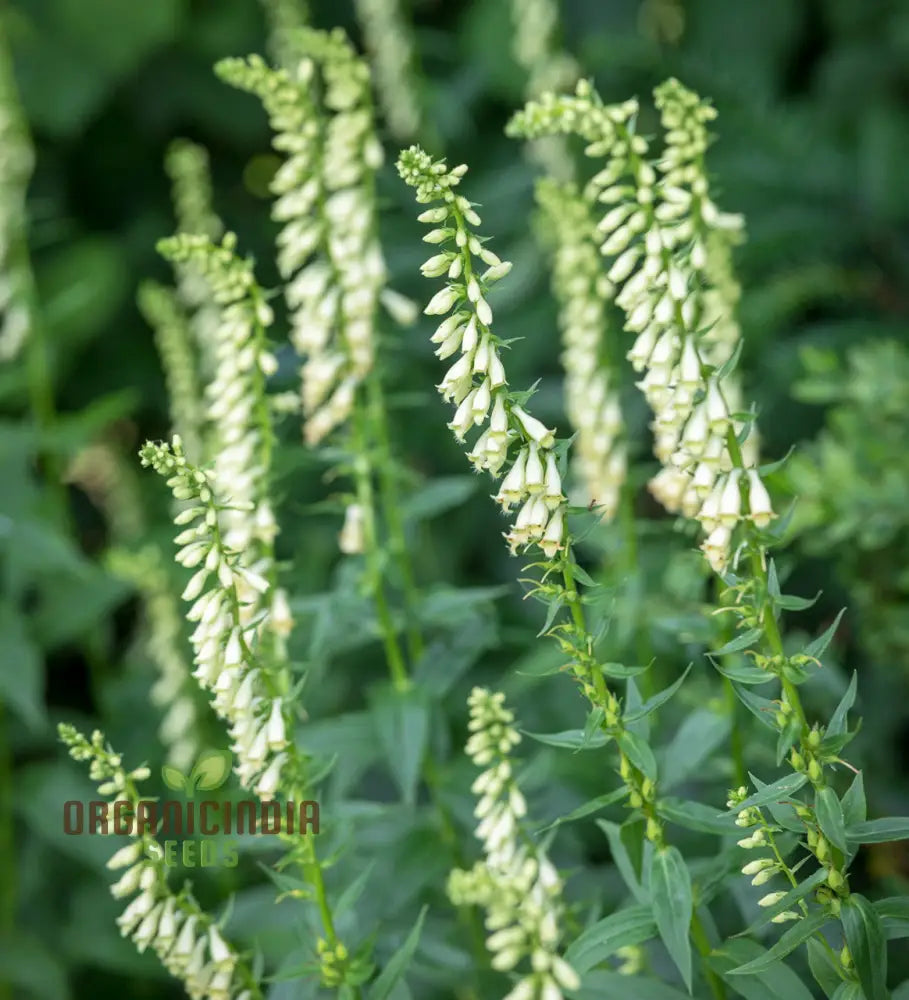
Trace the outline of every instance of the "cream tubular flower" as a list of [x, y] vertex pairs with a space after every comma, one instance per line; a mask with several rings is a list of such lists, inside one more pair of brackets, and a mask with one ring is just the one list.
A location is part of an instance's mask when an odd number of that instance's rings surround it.
[[441, 319], [431, 340], [440, 345], [439, 354], [453, 360], [437, 388], [456, 408], [449, 426], [460, 442], [478, 426], [481, 433], [467, 451], [469, 459], [477, 470], [486, 470], [495, 477], [500, 476], [512, 445], [517, 445], [517, 455], [505, 474], [495, 499], [506, 512], [519, 505], [514, 525], [506, 537], [513, 553], [535, 545], [554, 554], [563, 547], [563, 508], [565, 503], [555, 453], [555, 433], [525, 409], [521, 398], [510, 390], [500, 352], [504, 347], [493, 332], [493, 313], [487, 297], [492, 285], [509, 271], [510, 265], [500, 260], [473, 230], [482, 223], [470, 201], [454, 192], [468, 168], [463, 165], [450, 169], [415, 146], [401, 153], [397, 169], [403, 180], [415, 190], [418, 203], [442, 203], [423, 212], [418, 219], [433, 228], [425, 239], [441, 249], [423, 265], [424, 272], [438, 273], [440, 256], [449, 264], [447, 284], [434, 294], [423, 312]]

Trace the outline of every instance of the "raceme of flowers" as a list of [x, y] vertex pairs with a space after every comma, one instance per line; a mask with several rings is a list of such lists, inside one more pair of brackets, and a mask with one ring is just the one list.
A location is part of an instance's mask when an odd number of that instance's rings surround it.
[[461, 443], [474, 426], [486, 425], [467, 455], [477, 470], [486, 469], [497, 478], [506, 464], [511, 444], [518, 444], [517, 453], [502, 480], [496, 499], [505, 511], [520, 505], [507, 539], [513, 553], [536, 544], [549, 559], [563, 548], [565, 502], [555, 450], [555, 433], [526, 411], [509, 389], [500, 352], [502, 344], [492, 331], [493, 313], [486, 296], [491, 285], [507, 274], [512, 265], [499, 259], [471, 229], [482, 222], [469, 201], [454, 191], [468, 168], [462, 165], [449, 170], [442, 161], [436, 161], [415, 145], [401, 154], [397, 168], [403, 180], [415, 189], [418, 203], [443, 202], [419, 215], [419, 221], [435, 227], [423, 239], [441, 250], [422, 265], [422, 273], [429, 278], [447, 275], [447, 285], [433, 296], [423, 312], [430, 316], [446, 316], [431, 338], [440, 360], [458, 356], [437, 387], [444, 398], [457, 406], [449, 427]]
[[215, 351], [216, 365], [212, 381], [206, 386], [206, 416], [213, 439], [213, 476], [220, 496], [230, 496], [231, 504], [220, 514], [225, 544], [229, 550], [243, 553], [246, 565], [267, 579], [271, 571], [271, 550], [277, 529], [268, 494], [269, 459], [273, 435], [264, 379], [275, 371], [277, 363], [266, 342], [265, 331], [274, 316], [255, 280], [250, 262], [235, 255], [235, 237], [229, 233], [217, 246], [203, 236], [181, 234], [159, 242], [160, 253], [178, 263], [191, 261], [208, 282], [219, 312]]
[[[720, 328], [727, 340], [703, 330], [704, 306], [700, 289], [705, 281], [708, 255], [704, 240], [707, 227], [738, 230], [740, 219], [720, 213], [708, 197], [700, 159], [707, 143], [704, 125], [714, 112], [672, 81], [658, 92], [667, 132], [667, 150], [655, 165], [647, 159], [648, 143], [633, 128], [639, 105], [634, 100], [611, 106], [604, 105], [586, 80], [581, 82], [573, 96], [546, 95], [528, 105], [509, 123], [509, 134], [532, 139], [548, 134], [576, 134], [587, 140], [586, 154], [609, 159], [589, 184], [588, 196], [610, 207], [598, 225], [602, 241], [601, 251], [611, 262], [607, 277], [619, 290], [614, 301], [626, 312], [625, 329], [636, 335], [627, 357], [643, 378], [639, 383], [654, 413], [655, 451], [663, 466], [650, 488], [667, 508], [697, 518], [708, 535], [701, 546], [714, 569], [721, 572], [729, 559], [735, 526], [746, 518], [763, 527], [774, 516], [768, 494], [753, 463], [753, 422], [738, 420], [731, 404], [735, 394], [720, 358], [730, 353], [728, 339], [735, 325]], [[696, 228], [688, 207], [695, 203], [703, 226]]]
[[595, 236], [595, 226], [589, 205], [580, 195], [574, 185], [562, 185], [547, 178], [537, 183], [537, 200], [543, 210], [547, 226], [554, 235], [553, 264], [553, 287], [560, 305], [559, 321], [563, 338], [562, 363], [566, 373], [564, 395], [566, 414], [577, 434], [572, 451], [572, 458], [586, 494], [579, 502], [593, 504], [606, 521], [615, 516], [626, 471], [626, 453], [618, 387], [618, 372], [608, 357], [606, 309], [614, 291], [604, 272]]
[[521, 828], [527, 804], [514, 779], [510, 754], [521, 738], [513, 726], [514, 716], [504, 705], [504, 695], [476, 687], [469, 697], [471, 735], [465, 749], [476, 766], [484, 769], [471, 786], [478, 799], [474, 814], [479, 821], [475, 835], [482, 841], [485, 858], [470, 870], [455, 869], [449, 877], [448, 893], [454, 903], [461, 906], [478, 905], [486, 910], [486, 927], [491, 933], [486, 942], [495, 969], [510, 972], [527, 959], [531, 970], [522, 974], [504, 1000], [562, 1000], [562, 989], [575, 990], [581, 985], [576, 972], [558, 953], [560, 939], [561, 895], [562, 883], [555, 868]]
[[413, 33], [404, 16], [401, 0], [355, 0], [356, 13], [363, 29], [364, 41], [374, 69], [377, 90], [380, 97], [385, 120], [392, 135], [400, 142], [412, 137], [421, 125], [421, 114], [414, 71], [415, 58]]
[[[118, 873], [118, 881], [111, 886], [111, 894], [120, 901], [132, 897], [116, 921], [122, 936], [130, 938], [140, 953], [151, 947], [168, 972], [182, 981], [191, 1000], [261, 1000], [261, 994], [246, 963], [222, 935], [216, 923], [199, 907], [186, 888], [176, 894], [169, 888], [163, 848], [153, 835], [145, 831], [139, 834], [140, 825], [136, 824], [133, 839], [114, 853], [107, 863], [107, 868]], [[89, 740], [73, 727], [61, 723], [58, 734], [74, 760], [89, 763], [89, 778], [99, 783], [98, 792], [115, 800], [127, 800], [134, 811], [140, 797], [135, 784], [150, 777], [149, 769], [144, 766], [126, 772], [121, 757], [105, 745], [103, 733], [95, 730]]]
[[140, 452], [141, 462], [165, 477], [175, 499], [190, 504], [175, 519], [183, 529], [174, 539], [179, 548], [176, 558], [180, 564], [195, 571], [181, 597], [192, 605], [185, 616], [196, 626], [191, 638], [195, 663], [194, 677], [211, 694], [216, 712], [228, 722], [239, 781], [265, 799], [275, 796], [284, 767], [289, 760], [286, 717], [289, 709], [280, 686], [281, 676], [265, 658], [269, 647], [261, 640], [272, 619], [287, 611], [279, 605], [268, 612], [260, 611], [257, 620], [250, 619], [247, 595], [268, 593], [269, 581], [241, 564], [240, 556], [228, 546], [219, 526], [224, 511], [237, 506], [237, 501], [222, 499], [210, 474], [188, 463], [177, 435], [170, 445], [147, 443]]
[[0, 25], [0, 361], [9, 361], [16, 357], [27, 340], [32, 323], [32, 309], [30, 303], [33, 281], [26, 246], [26, 191], [34, 163], [34, 156], [13, 75], [12, 59], [4, 36], [5, 28]]
[[272, 216], [284, 225], [278, 238], [278, 267], [286, 282], [285, 295], [291, 314], [291, 338], [297, 351], [306, 358], [302, 368], [302, 392], [306, 442], [316, 444], [351, 416], [356, 389], [373, 365], [375, 310], [385, 278], [385, 267], [376, 235], [371, 177], [381, 162], [383, 152], [375, 136], [368, 70], [342, 33], [299, 32], [299, 49], [311, 55], [300, 59], [293, 71], [269, 68], [259, 57], [225, 60], [218, 64], [217, 73], [229, 84], [257, 95], [263, 102], [275, 134], [274, 147], [286, 157], [271, 185], [277, 197]]

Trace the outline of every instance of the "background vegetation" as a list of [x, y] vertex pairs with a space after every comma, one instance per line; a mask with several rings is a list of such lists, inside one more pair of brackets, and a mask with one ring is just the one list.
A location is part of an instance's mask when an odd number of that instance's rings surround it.
[[[54, 741], [57, 720], [102, 728], [133, 764], [164, 762], [148, 693], [157, 675], [142, 641], [143, 611], [134, 586], [110, 568], [109, 548], [154, 540], [170, 553], [167, 497], [160, 482], [137, 467], [137, 446], [168, 431], [165, 391], [151, 333], [135, 307], [138, 282], [168, 274], [153, 245], [174, 228], [163, 154], [174, 136], [188, 136], [211, 151], [217, 210], [257, 259], [262, 284], [275, 282], [266, 186], [274, 166], [264, 116], [255, 101], [220, 84], [210, 69], [216, 59], [265, 49], [264, 16], [254, 0], [21, 0], [0, 10], [37, 156], [28, 198], [28, 237], [43, 327], [20, 361], [0, 367], [0, 971], [17, 998], [177, 997], [180, 991], [154, 960], [119, 939], [102, 866], [110, 849], [100, 840], [62, 836], [60, 804], [90, 795], [86, 779]], [[909, 188], [909, 8], [899, 0], [773, 0], [735, 5], [721, 0], [563, 0], [564, 43], [608, 101], [646, 92], [670, 74], [715, 101], [719, 116], [711, 166], [721, 207], [746, 214], [748, 241], [738, 250], [745, 396], [757, 400], [766, 456], [800, 450], [775, 485], [801, 500], [784, 566], [792, 593], [823, 595], [797, 625], [817, 635], [846, 607], [824, 676], [808, 693], [828, 715], [852, 669], [858, 670], [864, 730], [850, 752], [865, 768], [870, 815], [909, 813], [906, 698], [909, 693]], [[426, 738], [442, 763], [435, 780], [457, 828], [471, 829], [470, 766], [463, 754], [466, 691], [476, 682], [507, 690], [527, 731], [548, 732], [577, 726], [579, 705], [570, 685], [547, 676], [558, 654], [533, 638], [543, 623], [533, 602], [522, 602], [499, 516], [444, 426], [447, 411], [432, 389], [438, 373], [423, 321], [393, 343], [385, 364], [394, 404], [395, 439], [413, 474], [404, 509], [423, 600], [420, 618], [436, 644], [422, 669], [431, 700], [397, 731], [380, 709], [384, 667], [355, 563], [338, 557], [339, 511], [322, 461], [305, 452], [289, 420], [281, 486], [288, 519], [280, 555], [291, 562], [298, 658], [308, 664], [306, 744], [337, 759], [323, 806], [346, 849], [331, 877], [340, 888], [374, 862], [356, 919], [379, 929], [380, 956], [398, 946], [424, 900], [432, 904], [414, 969], [423, 996], [434, 996], [471, 962], [468, 939], [437, 892], [449, 867], [414, 767]], [[470, 166], [470, 196], [484, 205], [484, 228], [516, 269], [497, 305], [501, 336], [524, 338], [509, 364], [518, 385], [543, 377], [535, 413], [561, 423], [559, 345], [545, 256], [534, 236], [533, 169], [502, 128], [524, 96], [525, 75], [510, 55], [511, 26], [506, 2], [414, 0], [412, 7], [428, 124], [423, 142]], [[696, 660], [671, 719], [701, 713], [672, 749], [686, 780], [713, 782], [720, 809], [730, 774], [698, 771], [697, 747], [728, 738], [713, 703], [703, 603], [709, 597], [700, 556], [642, 488], [636, 494], [638, 552], [633, 557], [620, 530], [600, 529], [587, 538], [584, 561], [614, 592], [613, 658], [657, 657], [658, 676], [666, 682]], [[236, 870], [211, 870], [199, 879], [200, 898], [213, 904], [236, 891], [229, 928], [236, 938], [299, 967], [311, 950], [304, 910], [292, 899], [278, 904], [249, 851]], [[585, 756], [527, 742], [525, 783], [536, 816], [553, 818], [614, 786]], [[421, 300], [420, 246], [410, 195], [392, 172], [396, 146], [390, 142], [380, 193], [387, 207], [383, 238], [394, 287]], [[585, 868], [584, 890], [568, 881], [568, 899], [599, 889], [603, 914], [626, 896], [603, 831], [585, 822], [560, 833], [556, 857], [564, 869]], [[862, 849], [853, 886], [872, 898], [906, 892], [909, 863], [904, 843]], [[631, 388], [627, 399], [640, 484], [651, 467], [644, 406]], [[348, 3], [312, 2], [311, 22], [360, 32]], [[224, 741], [200, 702], [204, 743]], [[734, 925], [736, 900], [723, 897], [717, 915]], [[296, 983], [274, 988], [276, 1000], [306, 995]], [[893, 983], [909, 977], [909, 965], [894, 957]], [[278, 380], [292, 381], [292, 356], [284, 354]], [[716, 839], [704, 835], [701, 854], [709, 858]]]

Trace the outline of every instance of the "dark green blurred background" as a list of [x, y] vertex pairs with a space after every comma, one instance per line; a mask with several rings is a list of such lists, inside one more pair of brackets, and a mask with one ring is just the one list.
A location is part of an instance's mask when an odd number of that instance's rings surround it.
[[[267, 194], [269, 138], [260, 106], [216, 81], [210, 66], [221, 57], [265, 49], [263, 12], [254, 0], [9, 0], [0, 9], [38, 156], [29, 196], [30, 240], [59, 419], [39, 434], [30, 413], [28, 364], [0, 369], [0, 523], [17, 526], [0, 534], [4, 595], [0, 665], [4, 815], [2, 879], [7, 908], [0, 946], [0, 974], [30, 998], [174, 997], [180, 994], [152, 960], [118, 939], [101, 866], [107, 849], [60, 837], [57, 803], [85, 792], [84, 778], [58, 752], [51, 723], [67, 717], [88, 728], [98, 723], [133, 760], [159, 762], [147, 694], [154, 670], [132, 643], [139, 615], [135, 596], [97, 563], [111, 539], [111, 520], [86, 484], [62, 485], [54, 474], [91, 442], [104, 441], [127, 463], [120, 485], [137, 496], [149, 533], [167, 548], [166, 497], [132, 459], [143, 439], [168, 433], [164, 385], [151, 334], [134, 305], [138, 282], [169, 275], [153, 244], [174, 227], [163, 153], [177, 135], [200, 141], [211, 153], [217, 210], [256, 259], [260, 281], [275, 283]], [[757, 399], [765, 454], [779, 458], [795, 443], [805, 454], [775, 485], [802, 500], [791, 592], [825, 594], [799, 624], [810, 631], [849, 605], [835, 648], [843, 666], [859, 668], [865, 729], [860, 749], [873, 780], [872, 809], [909, 813], [906, 766], [909, 623], [909, 416], [909, 2], [897, 0], [562, 0], [564, 43], [608, 101], [641, 96], [670, 74], [714, 101], [719, 113], [710, 164], [720, 207], [746, 215], [748, 239], [738, 252], [746, 397]], [[526, 338], [514, 353], [509, 375], [518, 386], [543, 377], [536, 413], [561, 420], [557, 329], [545, 258], [534, 237], [533, 170], [502, 128], [524, 96], [525, 76], [510, 55], [509, 5], [503, 0], [412, 0], [411, 12], [423, 74], [421, 92], [436, 149], [471, 167], [463, 186], [482, 207], [484, 230], [516, 268], [498, 300], [500, 335]], [[420, 477], [450, 476], [448, 498], [424, 524], [414, 536], [418, 578], [427, 586], [461, 587], [465, 617], [445, 619], [505, 643], [497, 658], [473, 649], [474, 671], [453, 689], [437, 744], [466, 791], [469, 776], [457, 759], [466, 686], [483, 678], [493, 683], [532, 647], [539, 617], [515, 596], [516, 563], [497, 542], [502, 523], [444, 429], [445, 411], [431, 390], [438, 373], [423, 323], [392, 341], [385, 363], [394, 398], [397, 448]], [[335, 551], [336, 515], [304, 509], [330, 492], [317, 465], [288, 448], [282, 489], [293, 526], [283, 537], [299, 607], [316, 608], [316, 632], [353, 631], [363, 611]], [[675, 635], [696, 629], [685, 581], [701, 581], [680, 538], [640, 489], [636, 509], [652, 527], [643, 533], [640, 604], [616, 643], [633, 649], [637, 631], [645, 629], [658, 653], [684, 661]], [[383, 674], [374, 643], [327, 641], [307, 697], [313, 719], [359, 718], [368, 684]], [[393, 287], [422, 300], [427, 294], [417, 272], [422, 250], [409, 193], [395, 177], [390, 143], [379, 189], [387, 211], [382, 230]], [[221, 872], [201, 892], [207, 902], [238, 883], [237, 934], [289, 924], [252, 863], [236, 884]], [[881, 849], [861, 856], [859, 879], [899, 892], [909, 871], [906, 853]], [[529, 698], [523, 717], [529, 729], [559, 728], [551, 719], [580, 710], [566, 683], [561, 703]], [[315, 27], [342, 25], [360, 37], [352, 8], [341, 0], [310, 4]], [[649, 461], [643, 406], [630, 391], [627, 406], [643, 471]], [[665, 594], [665, 546], [678, 554], [676, 593]], [[388, 796], [388, 773], [370, 761], [349, 780], [375, 765], [374, 797]], [[572, 851], [596, 865], [609, 857], [579, 837]], [[465, 588], [509, 585], [494, 614], [486, 594]], [[607, 532], [590, 546], [594, 562], [616, 546]], [[329, 583], [351, 599], [320, 606]], [[540, 792], [553, 811], [578, 800]], [[326, 728], [320, 738], [330, 749], [338, 734]], [[416, 914], [401, 903], [402, 927]], [[881, 339], [897, 345], [867, 353]]]

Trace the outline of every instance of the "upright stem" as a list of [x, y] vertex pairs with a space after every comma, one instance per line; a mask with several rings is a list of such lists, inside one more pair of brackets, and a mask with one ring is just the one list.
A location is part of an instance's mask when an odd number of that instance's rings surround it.
[[352, 424], [354, 460], [353, 464], [358, 503], [362, 511], [365, 554], [370, 592], [375, 604], [386, 657], [395, 687], [398, 691], [406, 690], [410, 684], [406, 665], [386, 598], [381, 561], [381, 552], [378, 545], [375, 520], [375, 501], [362, 406], [357, 402], [354, 406]]
[[381, 381], [375, 369], [367, 379], [371, 425], [376, 441], [380, 504], [387, 529], [389, 551], [397, 566], [402, 585], [407, 621], [407, 635], [408, 652], [412, 665], [419, 661], [424, 651], [423, 639], [415, 620], [415, 611], [417, 603], [417, 592], [405, 537], [400, 498], [394, 467], [388, 427], [387, 412]]

